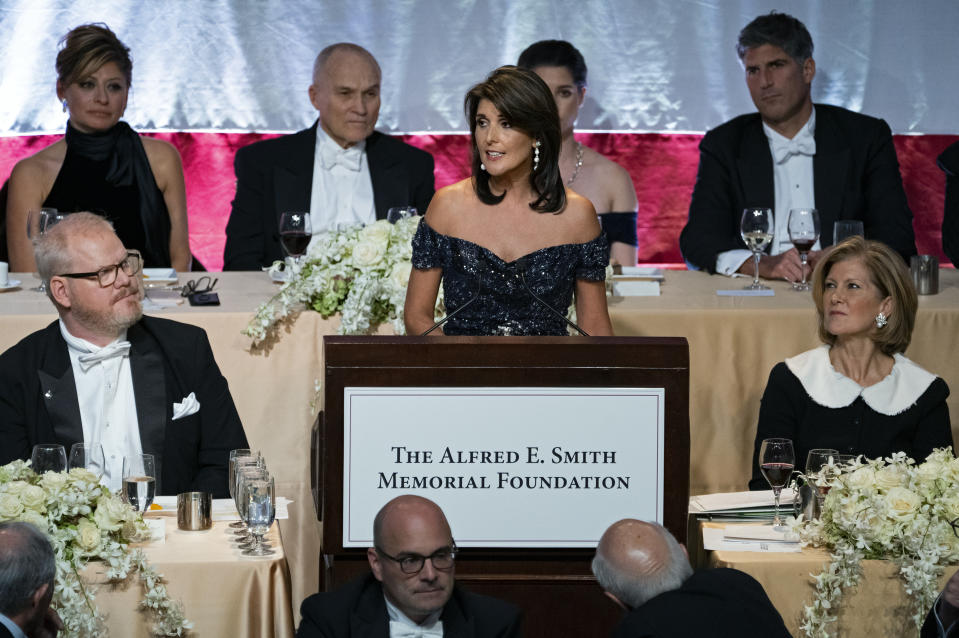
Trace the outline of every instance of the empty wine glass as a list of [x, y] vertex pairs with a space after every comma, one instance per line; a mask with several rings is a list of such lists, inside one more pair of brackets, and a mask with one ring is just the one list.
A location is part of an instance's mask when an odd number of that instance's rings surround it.
[[820, 222], [818, 212], [815, 208], [798, 208], [789, 210], [788, 225], [788, 233], [791, 241], [799, 253], [801, 260], [802, 281], [793, 284], [793, 289], [799, 291], [808, 291], [810, 287], [806, 279], [806, 270], [808, 253], [819, 239], [820, 231]]
[[138, 512], [145, 512], [153, 502], [156, 490], [156, 465], [154, 456], [150, 454], [140, 454], [123, 457], [122, 477], [123, 484], [122, 491], [122, 499], [128, 503]]
[[292, 260], [294, 267], [299, 268], [301, 258], [307, 251], [312, 236], [311, 217], [309, 212], [282, 212], [280, 218], [279, 231], [283, 248]]
[[769, 288], [759, 282], [759, 267], [761, 255], [773, 238], [773, 213], [771, 208], [746, 208], [743, 212], [740, 229], [742, 238], [753, 254], [754, 262], [754, 279], [750, 285], [744, 287], [748, 290], [765, 290]]
[[263, 478], [250, 478], [244, 479], [241, 485], [243, 494], [242, 498], [245, 503], [244, 512], [247, 525], [253, 537], [253, 546], [241, 553], [246, 556], [262, 556], [271, 555], [276, 553], [262, 542], [262, 538], [269, 530], [275, 519], [275, 485], [273, 477]]
[[60, 444], [38, 444], [33, 446], [31, 456], [31, 466], [34, 472], [38, 474], [42, 474], [46, 472], [64, 472], [67, 468], [67, 458], [64, 446]]
[[81, 442], [74, 443], [71, 447], [68, 463], [68, 469], [79, 468], [84, 468], [95, 474], [98, 478], [102, 478], [105, 470], [105, 458], [102, 446], [98, 443], [86, 443]]
[[[245, 448], [231, 450], [229, 455], [228, 487], [230, 498], [235, 501], [235, 472], [237, 459], [253, 457], [259, 457], [259, 453], [254, 453], [251, 449]], [[235, 521], [228, 526], [235, 529], [245, 528], [245, 524], [240, 521]]]
[[795, 466], [795, 455], [792, 440], [783, 438], [770, 438], [762, 441], [759, 456], [760, 470], [774, 492], [775, 506], [775, 514], [772, 527], [777, 531], [785, 531], [780, 515], [780, 495], [783, 487], [787, 484]]
[[806, 481], [815, 492], [818, 505], [818, 512], [822, 512], [824, 500], [830, 488], [829, 482], [832, 477], [823, 469], [829, 467], [830, 463], [834, 463], [838, 455], [838, 451], [834, 449], [822, 448], [810, 449], [807, 455], [806, 468]]
[[245, 474], [261, 473], [266, 471], [265, 461], [263, 457], [259, 456], [239, 457], [235, 460], [234, 476], [232, 492], [234, 501], [239, 517], [239, 525], [230, 525], [235, 529], [234, 533], [239, 536], [247, 536], [247, 530], [241, 509], [243, 505], [241, 497], [240, 484]]
[[[27, 218], [27, 226], [26, 230], [28, 239], [34, 240], [43, 234], [51, 227], [64, 218], [64, 214], [59, 213], [56, 208], [42, 208], [38, 211], [28, 211]], [[45, 281], [41, 279], [40, 284], [30, 290], [46, 293], [46, 285]]]
[[392, 207], [388, 209], [386, 218], [389, 223], [394, 224], [402, 219], [415, 216], [419, 213], [416, 208], [411, 206], [401, 206], [399, 207]]
[[852, 236], [864, 236], [864, 228], [862, 220], [839, 220], [834, 222], [833, 235], [833, 245], [836, 245], [845, 239]]

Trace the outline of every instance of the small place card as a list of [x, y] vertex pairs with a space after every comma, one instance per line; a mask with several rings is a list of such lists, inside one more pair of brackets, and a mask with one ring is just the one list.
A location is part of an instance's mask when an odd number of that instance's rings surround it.
[[633, 296], [656, 296], [660, 295], [660, 283], [656, 280], [646, 280], [634, 279], [626, 280], [614, 279], [613, 284], [613, 295], [618, 297]]
[[735, 289], [731, 290], [716, 290], [718, 296], [736, 296], [757, 297], [774, 296], [776, 292], [772, 289], [751, 290], [749, 289]]

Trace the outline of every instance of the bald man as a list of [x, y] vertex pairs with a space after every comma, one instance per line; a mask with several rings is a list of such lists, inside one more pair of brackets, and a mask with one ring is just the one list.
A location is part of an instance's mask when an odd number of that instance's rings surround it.
[[319, 118], [310, 128], [294, 134], [255, 143], [239, 150], [235, 156], [236, 192], [227, 229], [223, 270], [257, 270], [285, 256], [280, 243], [279, 220], [281, 212], [310, 212], [313, 233], [342, 224], [367, 223], [386, 218], [388, 208], [412, 206], [424, 214], [434, 192], [434, 164], [432, 155], [374, 130], [380, 106], [381, 68], [368, 50], [351, 43], [339, 43], [327, 47], [317, 56], [308, 93], [311, 103], [319, 112]]
[[662, 525], [631, 519], [624, 519], [612, 525], [601, 538], [592, 565], [593, 572], [606, 595], [629, 612], [613, 634], [613, 638], [677, 638], [706, 636], [746, 638], [753, 637], [774, 638], [790, 636], [780, 616], [757, 581], [745, 573], [725, 568], [693, 572], [685, 549]]
[[374, 546], [366, 550], [371, 573], [348, 584], [336, 592], [311, 595], [301, 605], [302, 622], [296, 635], [300, 638], [505, 638], [520, 636], [520, 612], [511, 605], [493, 598], [467, 592], [455, 586], [455, 564], [456, 548], [449, 524], [439, 506], [427, 499], [412, 495], [402, 495], [388, 502], [376, 515], [373, 525]]

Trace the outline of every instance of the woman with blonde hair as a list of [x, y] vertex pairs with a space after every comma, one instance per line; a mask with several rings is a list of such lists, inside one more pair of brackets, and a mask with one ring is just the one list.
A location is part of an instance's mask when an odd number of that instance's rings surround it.
[[803, 466], [810, 448], [832, 448], [843, 454], [861, 454], [870, 459], [901, 451], [920, 462], [934, 449], [953, 445], [947, 403], [949, 389], [944, 380], [920, 367], [902, 354], [910, 343], [918, 305], [917, 295], [910, 274], [899, 254], [884, 244], [854, 235], [825, 254], [813, 271], [813, 295], [819, 319], [819, 336], [824, 345], [786, 360], [773, 368], [762, 399], [754, 451], [752, 489], [764, 489], [768, 486], [759, 471], [757, 459], [761, 442], [767, 438], [784, 437], [793, 440], [798, 468]]

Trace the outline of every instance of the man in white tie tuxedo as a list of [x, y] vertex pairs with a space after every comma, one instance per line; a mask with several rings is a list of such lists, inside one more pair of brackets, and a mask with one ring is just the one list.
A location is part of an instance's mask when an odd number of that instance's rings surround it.
[[235, 156], [236, 193], [226, 231], [227, 239], [224, 254], [224, 270], [255, 270], [283, 258], [278, 226], [281, 212], [309, 211], [313, 233], [342, 224], [366, 223], [385, 218], [390, 207], [413, 206], [423, 215], [434, 193], [433, 159], [430, 154], [374, 130], [380, 106], [381, 71], [374, 57], [365, 49], [352, 43], [338, 43], [325, 48], [316, 59], [308, 93], [311, 104], [319, 111], [319, 118], [310, 128], [297, 133], [255, 143], [239, 150]]
[[439, 506], [427, 499], [412, 495], [403, 495], [392, 500], [379, 511], [373, 523], [373, 546], [366, 551], [371, 573], [353, 581], [334, 592], [315, 594], [304, 600], [301, 609], [302, 621], [297, 633], [298, 638], [510, 638], [520, 636], [520, 614], [515, 607], [497, 599], [464, 591], [455, 585], [455, 564], [456, 548], [448, 522]]
[[700, 162], [687, 222], [679, 240], [683, 256], [691, 266], [714, 273], [754, 272], [749, 253], [739, 233], [740, 218], [745, 207], [766, 207], [774, 209], [775, 235], [760, 263], [760, 275], [767, 278], [801, 279], [800, 258], [788, 238], [787, 224], [790, 208], [817, 208], [821, 222], [821, 235], [809, 258], [814, 265], [820, 250], [832, 244], [834, 222], [841, 220], [862, 220], [866, 238], [883, 241], [907, 259], [916, 252], [911, 212], [907, 204], [890, 129], [884, 121], [837, 107], [812, 103], [811, 84], [816, 72], [811, 37], [803, 24], [792, 16], [774, 12], [756, 18], [740, 32], [736, 50], [745, 69], [746, 83], [758, 113], [739, 116], [706, 133], [700, 144]]
[[199, 327], [142, 315], [141, 256], [123, 246], [107, 220], [89, 213], [72, 213], [35, 241], [35, 255], [39, 274], [60, 318], [44, 329], [29, 335], [0, 356], [0, 464], [30, 457], [33, 446], [39, 443], [60, 443], [69, 451], [74, 442], [100, 443], [105, 459], [103, 480], [110, 489], [121, 488], [123, 456], [152, 453], [157, 459], [157, 493], [170, 495], [193, 490], [211, 492], [216, 497], [228, 497], [227, 475], [229, 450], [249, 447], [225, 379], [216, 364], [205, 332]]

